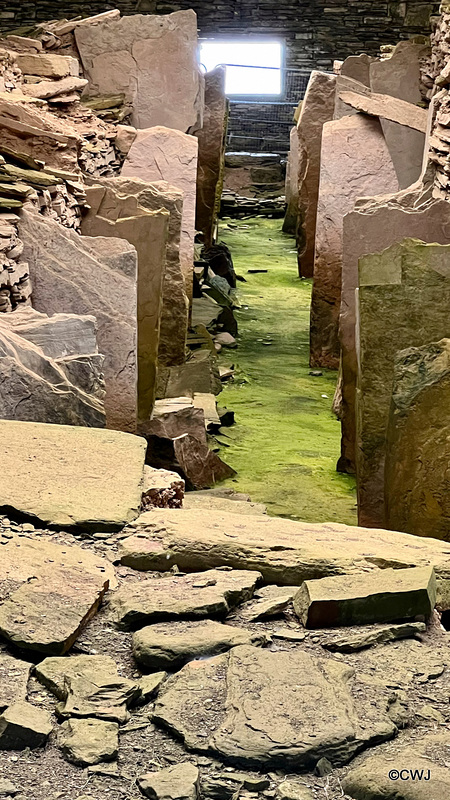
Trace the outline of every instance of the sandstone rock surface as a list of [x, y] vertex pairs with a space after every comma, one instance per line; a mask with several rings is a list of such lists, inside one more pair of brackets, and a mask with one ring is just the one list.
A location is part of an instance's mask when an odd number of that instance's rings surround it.
[[[109, 530], [119, 529], [139, 515], [141, 501], [146, 443], [143, 438], [115, 431], [72, 426], [0, 420], [0, 429], [2, 437], [1, 458], [4, 471], [0, 497], [0, 508], [6, 511], [11, 510], [44, 523], [50, 527], [78, 527], [82, 529]], [[21, 485], [21, 493], [17, 492], [17, 485]]]
[[117, 723], [93, 719], [71, 719], [64, 722], [60, 727], [58, 733], [58, 745], [67, 759], [74, 764], [84, 767], [106, 761], [114, 760], [117, 756], [118, 750], [118, 733], [119, 727]]
[[336, 77], [319, 71], [312, 71], [297, 126], [299, 139], [298, 172], [299, 201], [298, 218], [298, 230], [297, 234], [299, 274], [304, 277], [312, 277], [314, 269], [314, 253], [316, 229], [317, 206], [319, 195], [320, 161], [323, 124], [333, 119], [335, 97]]
[[350, 653], [365, 649], [376, 644], [382, 644], [406, 638], [415, 637], [426, 631], [426, 624], [421, 622], [413, 622], [396, 625], [384, 626], [377, 626], [376, 629], [354, 635], [342, 636], [322, 643], [323, 647], [332, 652]]
[[199, 796], [199, 770], [195, 765], [189, 762], [185, 762], [165, 768], [159, 771], [145, 774], [138, 779], [138, 785], [143, 794], [152, 800], [196, 800]]
[[286, 233], [296, 236], [297, 232], [299, 205], [299, 132], [296, 125], [290, 132], [290, 146], [286, 168], [285, 198], [287, 207], [282, 229]]
[[332, 577], [305, 581], [294, 598], [294, 610], [305, 627], [314, 628], [413, 620], [421, 616], [429, 619], [436, 601], [436, 581], [433, 567], [421, 567], [410, 569], [385, 569], [379, 574], [375, 573]]
[[341, 295], [343, 236], [343, 217], [352, 210], [357, 197], [396, 191], [398, 186], [394, 168], [378, 121], [357, 115], [326, 123], [323, 128], [322, 141], [320, 184], [317, 217], [317, 229], [311, 314], [310, 341], [310, 366], [338, 368], [340, 353], [338, 332]]
[[345, 103], [359, 111], [372, 116], [376, 116], [399, 124], [420, 132], [425, 134], [427, 126], [427, 114], [426, 110], [412, 104], [399, 99], [373, 92], [366, 96], [350, 91], [339, 91], [339, 98]]
[[230, 626], [217, 622], [208, 620], [199, 622], [169, 623], [163, 623], [151, 625], [135, 633], [133, 637], [133, 655], [138, 663], [151, 670], [166, 670], [173, 671], [180, 668], [188, 660], [204, 658], [224, 652], [235, 646], [241, 645], [264, 644], [267, 640], [265, 634]]
[[136, 14], [118, 19], [108, 19], [86, 26], [76, 26], [75, 37], [85, 74], [90, 84], [90, 94], [95, 95], [123, 93], [132, 104], [132, 124], [139, 129], [160, 125], [186, 132], [192, 127], [196, 127], [202, 108], [201, 90], [197, 60], [197, 17], [193, 10], [187, 10], [161, 16], [145, 14]]
[[6, 707], [11, 705], [18, 701], [25, 701], [27, 693], [27, 686], [30, 669], [30, 664], [20, 659], [14, 657], [5, 652], [0, 652], [0, 713], [4, 711]]
[[184, 277], [186, 293], [190, 299], [192, 295], [192, 281], [194, 250], [196, 195], [198, 151], [198, 139], [167, 127], [158, 126], [139, 131], [123, 165], [122, 176], [129, 178], [139, 178], [148, 182], [165, 181], [182, 192], [183, 198], [182, 227], [180, 245], [181, 268]]
[[203, 232], [205, 246], [210, 247], [213, 242], [213, 236], [221, 199], [225, 158], [225, 145], [227, 129], [228, 103], [225, 94], [225, 82], [226, 68], [219, 67], [205, 75], [205, 105], [203, 121], [203, 127], [197, 132], [198, 144], [197, 192], [196, 199], [196, 229]]
[[192, 573], [188, 575], [145, 580], [121, 588], [112, 596], [110, 604], [116, 621], [121, 627], [134, 629], [142, 627], [146, 624], [167, 620], [174, 620], [205, 617], [210, 615], [217, 616], [225, 616], [229, 610], [239, 603], [251, 598], [260, 577], [259, 572], [243, 570], [207, 570], [206, 572]]
[[[189, 749], [216, 754], [228, 761], [244, 766], [304, 769], [315, 765], [319, 758], [326, 757], [335, 765], [349, 761], [354, 753], [372, 743], [388, 740], [395, 735], [395, 726], [382, 711], [373, 706], [363, 708], [370, 713], [370, 730], [359, 722], [357, 705], [351, 698], [347, 685], [353, 670], [334, 660], [317, 660], [300, 651], [269, 652], [250, 646], [237, 646], [228, 654], [216, 656], [206, 661], [190, 662], [166, 684], [155, 705], [154, 720], [179, 734]], [[205, 701], [208, 697], [214, 700], [209, 709]]]
[[49, 712], [24, 701], [17, 701], [6, 709], [0, 716], [0, 749], [17, 750], [31, 749], [45, 745], [52, 730], [51, 716]]
[[448, 444], [450, 440], [450, 430], [445, 412], [450, 398], [450, 339], [445, 339], [417, 348], [411, 348], [398, 352], [395, 361], [394, 381], [387, 435], [385, 482], [386, 516], [387, 522], [392, 529], [418, 535], [450, 541], [450, 509], [448, 500], [446, 473], [449, 460]]

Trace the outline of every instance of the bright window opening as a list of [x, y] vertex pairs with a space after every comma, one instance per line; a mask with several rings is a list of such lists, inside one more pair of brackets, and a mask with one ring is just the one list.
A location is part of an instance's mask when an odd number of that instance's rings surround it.
[[234, 40], [209, 40], [200, 44], [200, 63], [207, 72], [222, 64], [227, 66], [225, 91], [227, 95], [238, 96], [279, 96], [282, 91], [282, 43], [273, 41], [261, 42], [254, 42]]

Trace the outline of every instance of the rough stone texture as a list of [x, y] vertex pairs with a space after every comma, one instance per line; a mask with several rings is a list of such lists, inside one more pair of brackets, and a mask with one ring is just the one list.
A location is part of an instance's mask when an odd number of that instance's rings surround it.
[[370, 65], [375, 59], [365, 53], [361, 53], [360, 55], [352, 55], [346, 58], [342, 64], [340, 70], [340, 75], [350, 78], [359, 82], [368, 87], [370, 87]]
[[118, 739], [118, 733], [119, 727], [117, 723], [94, 719], [71, 719], [64, 722], [58, 730], [58, 744], [64, 755], [70, 762], [83, 767], [113, 760], [117, 757], [119, 744]]
[[[136, 196], [119, 194], [112, 188], [94, 186], [87, 190], [87, 198], [90, 208], [82, 223], [82, 232], [89, 236], [91, 242], [102, 242], [105, 249], [116, 240], [105, 237], [125, 239], [137, 254], [137, 272], [131, 273], [135, 295], [134, 315], [137, 322], [137, 386], [130, 384], [127, 391], [137, 393], [137, 420], [134, 427], [139, 431], [142, 425], [150, 416], [155, 398], [157, 363], [159, 347], [160, 327], [165, 259], [169, 220], [169, 213], [161, 207], [156, 211], [149, 211], [141, 207]], [[133, 352], [127, 356], [134, 363]]]
[[144, 471], [144, 489], [142, 497], [142, 510], [147, 511], [154, 507], [165, 508], [180, 508], [183, 504], [185, 484], [183, 479], [175, 472], [145, 466]]
[[134, 629], [142, 627], [147, 624], [168, 620], [175, 620], [206, 617], [210, 615], [223, 617], [237, 604], [251, 598], [261, 576], [259, 572], [243, 570], [209, 570], [202, 573], [148, 580], [125, 586], [118, 590], [112, 597], [110, 603], [115, 621], [123, 628]]
[[[396, 743], [384, 749], [383, 753], [371, 754], [350, 770], [342, 782], [342, 788], [346, 795], [357, 800], [432, 800], [447, 800], [450, 790], [450, 777], [448, 769], [435, 755], [446, 754], [450, 745], [448, 731], [443, 730], [437, 733], [425, 731], [416, 740]], [[392, 780], [389, 774], [391, 768], [403, 771], [397, 780]], [[411, 773], [415, 774], [414, 780]]]
[[[97, 351], [95, 317], [60, 314], [50, 318], [29, 307], [23, 307], [9, 314], [0, 314], [0, 418], [7, 419], [99, 427], [105, 427], [106, 420], [103, 402], [105, 391], [102, 371], [104, 358]], [[42, 348], [33, 342], [42, 342]]]
[[109, 656], [82, 655], [68, 658], [49, 657], [36, 666], [35, 673], [37, 679], [53, 692], [61, 702], [57, 709], [60, 717], [95, 717], [120, 723], [126, 722], [128, 718], [127, 707], [140, 696], [141, 692], [139, 685], [131, 680], [118, 676], [116, 662]]
[[107, 589], [116, 585], [114, 569], [110, 563], [76, 546], [60, 546], [36, 538], [14, 537], [1, 547], [0, 580], [2, 599], [0, 607], [0, 635], [19, 647], [59, 656], [69, 650], [86, 624], [96, 612]]
[[304, 626], [310, 628], [317, 628], [411, 620], [419, 616], [429, 617], [434, 607], [436, 599], [436, 581], [433, 567], [420, 567], [406, 570], [392, 569], [384, 569], [381, 574], [363, 574], [351, 576], [338, 576], [309, 581], [305, 581], [294, 598], [294, 610]]
[[196, 800], [199, 796], [199, 769], [193, 764], [188, 762], [184, 762], [166, 768], [159, 771], [142, 775], [137, 782], [140, 789], [144, 795], [152, 800]]
[[346, 636], [341, 636], [336, 639], [329, 640], [322, 642], [322, 646], [328, 650], [333, 652], [348, 653], [357, 652], [377, 644], [383, 644], [407, 638], [419, 636], [426, 631], [426, 624], [421, 622], [414, 622], [396, 625], [384, 626], [377, 626], [376, 629], [354, 635]]
[[381, 253], [362, 257], [359, 261], [359, 319], [356, 336], [359, 345], [358, 362], [359, 366], [356, 403], [357, 437], [358, 514], [360, 524], [375, 527], [385, 527], [384, 478], [384, 467], [386, 447], [386, 436], [394, 375], [395, 355], [401, 349], [420, 346], [447, 335], [450, 304], [450, 280], [449, 245], [425, 244], [413, 239], [406, 239], [402, 243], [393, 245]]
[[427, 110], [388, 95], [378, 94], [374, 92], [366, 96], [350, 91], [339, 91], [339, 98], [345, 103], [351, 106], [360, 112], [385, 119], [425, 134], [427, 127]]
[[75, 38], [85, 73], [89, 81], [91, 95], [124, 93], [126, 98], [132, 103], [131, 123], [139, 129], [160, 125], [186, 132], [197, 125], [202, 109], [201, 87], [197, 62], [197, 17], [193, 10], [188, 10], [162, 16], [143, 14], [102, 21], [98, 25], [76, 26]]
[[51, 716], [49, 712], [23, 701], [18, 701], [7, 708], [0, 716], [0, 749], [15, 750], [23, 750], [27, 748], [36, 748], [45, 744], [52, 730]]
[[264, 644], [267, 640], [265, 634], [227, 625], [209, 620], [197, 622], [169, 623], [154, 624], [144, 628], [133, 635], [133, 655], [138, 663], [151, 670], [166, 670], [173, 671], [181, 667], [188, 660], [204, 658], [224, 652], [237, 645]]
[[290, 147], [286, 169], [285, 199], [287, 207], [282, 229], [284, 233], [296, 236], [297, 232], [299, 205], [299, 132], [296, 126], [290, 131]]
[[[134, 196], [137, 201], [137, 207], [130, 209], [136, 214], [140, 208], [153, 212], [164, 208], [170, 214], [169, 218], [165, 264], [162, 288], [162, 302], [159, 337], [158, 358], [159, 363], [167, 366], [184, 363], [189, 310], [189, 301], [187, 296], [181, 267], [180, 246], [183, 204], [182, 192], [163, 180], [150, 184], [138, 179], [120, 177], [99, 180], [104, 185], [109, 187], [122, 196]], [[104, 197], [104, 205], [100, 209], [100, 215], [109, 216], [108, 198]]]
[[30, 669], [29, 663], [14, 657], [5, 652], [0, 652], [0, 712], [3, 712], [6, 707], [11, 705], [18, 701], [25, 701], [27, 693], [27, 686]]
[[98, 327], [98, 345], [105, 358], [103, 367], [106, 387], [105, 406], [108, 427], [136, 432], [137, 408], [136, 384], [137, 378], [137, 320], [136, 251], [130, 244], [114, 239], [80, 237], [77, 233], [62, 227], [56, 221], [28, 211], [22, 211], [20, 223], [20, 236], [24, 243], [23, 259], [28, 262], [33, 285], [33, 304], [37, 310], [52, 315], [59, 312], [96, 315]]
[[93, 530], [117, 530], [138, 516], [141, 502], [146, 444], [145, 439], [120, 432], [72, 426], [0, 420], [1, 445], [1, 460], [3, 468], [3, 477], [0, 493], [0, 509], [6, 512], [13, 510], [18, 514], [40, 521], [52, 527], [76, 527]]
[[355, 289], [358, 285], [358, 261], [360, 257], [377, 252], [407, 237], [416, 237], [427, 242], [450, 243], [450, 207], [446, 202], [437, 200], [419, 202], [417, 206], [402, 205], [400, 196], [393, 195], [356, 209], [344, 217], [342, 280], [341, 306], [339, 323], [340, 335], [342, 374], [342, 395], [341, 418], [342, 432], [341, 455], [341, 468], [352, 473], [355, 469], [355, 451], [356, 423], [355, 412], [357, 365], [355, 336], [356, 314]]
[[[190, 749], [216, 754], [228, 761], [240, 765], [281, 769], [303, 769], [313, 767], [319, 758], [326, 757], [335, 765], [347, 762], [355, 753], [369, 744], [390, 739], [395, 735], [396, 728], [384, 712], [368, 704], [363, 709], [370, 717], [362, 728], [358, 716], [358, 708], [350, 696], [347, 684], [353, 670], [334, 660], [315, 660], [302, 651], [269, 652], [250, 646], [237, 646], [227, 654], [188, 664], [166, 684], [155, 705], [154, 720], [178, 733]], [[207, 710], [206, 698], [212, 699], [211, 711]]]
[[386, 518], [390, 528], [413, 534], [432, 537], [450, 541], [450, 508], [448, 500], [447, 473], [449, 458], [450, 429], [446, 412], [450, 398], [450, 339], [444, 339], [418, 348], [410, 348], [397, 354], [395, 361], [394, 381], [387, 438], [385, 482]]
[[398, 186], [394, 168], [378, 120], [356, 115], [325, 123], [322, 138], [320, 185], [317, 218], [317, 229], [311, 313], [310, 342], [310, 364], [314, 367], [338, 368], [340, 353], [338, 331], [341, 291], [343, 240], [343, 217], [352, 210], [357, 197], [396, 191]]
[[203, 126], [197, 133], [198, 143], [198, 158], [196, 208], [196, 229], [203, 232], [205, 247], [211, 246], [220, 205], [222, 191], [225, 155], [225, 145], [227, 129], [228, 102], [225, 96], [225, 68], [218, 68], [205, 74], [205, 104]]
[[299, 139], [298, 146], [298, 224], [297, 235], [299, 275], [305, 277], [312, 277], [314, 270], [314, 255], [316, 228], [317, 207], [319, 192], [321, 146], [323, 125], [333, 119], [335, 99], [336, 76], [316, 71], [312, 71], [297, 126]]
[[332, 523], [317, 525], [264, 516], [239, 516], [229, 512], [170, 510], [145, 512], [136, 522], [132, 535], [121, 543], [119, 553], [122, 563], [140, 570], [169, 570], [176, 563], [180, 569], [190, 571], [227, 566], [261, 571], [265, 582], [281, 585], [299, 585], [305, 580], [337, 575], [358, 573], [387, 568], [403, 568], [434, 565], [441, 595], [450, 576], [450, 549], [447, 544], [433, 539], [416, 538], [406, 534], [383, 530], [366, 529]]
[[139, 131], [124, 163], [122, 173], [124, 177], [139, 178], [149, 182], [166, 181], [182, 192], [183, 198], [182, 227], [180, 245], [180, 257], [186, 292], [190, 299], [192, 295], [192, 284], [194, 249], [198, 143], [197, 138], [162, 126]]
[[277, 800], [313, 800], [313, 795], [306, 785], [297, 780], [286, 780], [280, 783], [276, 791], [276, 796]]
[[244, 500], [236, 500], [231, 498], [216, 496], [210, 492], [214, 490], [207, 490], [203, 491], [190, 492], [186, 494], [183, 503], [183, 509], [200, 510], [224, 511], [242, 515], [261, 515], [267, 513], [266, 505], [259, 503], [255, 503]]

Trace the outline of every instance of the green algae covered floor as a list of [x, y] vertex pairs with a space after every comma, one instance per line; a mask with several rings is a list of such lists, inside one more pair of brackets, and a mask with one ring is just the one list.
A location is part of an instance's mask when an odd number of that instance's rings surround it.
[[[265, 503], [270, 514], [315, 522], [336, 521], [356, 525], [355, 486], [352, 477], [336, 473], [335, 466], [340, 450], [340, 424], [330, 411], [337, 373], [325, 369], [320, 377], [311, 376], [308, 362], [311, 282], [298, 279], [294, 239], [281, 233], [281, 219], [254, 218], [246, 221], [222, 220], [220, 238], [230, 247], [236, 271], [246, 279], [246, 283], [238, 282], [238, 295], [242, 308], [236, 312], [239, 327], [238, 350], [223, 350], [220, 356], [221, 365], [236, 365], [236, 381], [228, 384], [218, 399], [220, 404], [235, 411], [236, 424], [227, 430], [229, 447], [222, 448], [221, 455], [239, 474], [224, 484], [249, 494], [252, 500]], [[248, 274], [247, 269], [268, 269], [268, 273]]]

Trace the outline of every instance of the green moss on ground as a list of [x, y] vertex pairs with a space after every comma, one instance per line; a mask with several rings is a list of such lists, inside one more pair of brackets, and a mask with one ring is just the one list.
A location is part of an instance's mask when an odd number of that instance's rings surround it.
[[[311, 282], [298, 279], [294, 239], [281, 233], [281, 220], [255, 218], [243, 221], [223, 220], [219, 237], [231, 248], [236, 271], [248, 281], [237, 285], [242, 309], [236, 312], [239, 328], [239, 349], [221, 351], [220, 360], [223, 365], [235, 364], [237, 368], [236, 382], [228, 384], [218, 399], [219, 403], [235, 411], [236, 425], [226, 430], [229, 446], [221, 451], [222, 457], [238, 471], [238, 477], [225, 483], [236, 490], [246, 492], [256, 501], [266, 503], [270, 514], [315, 522], [331, 520], [356, 525], [355, 487], [353, 478], [336, 473], [335, 466], [340, 450], [340, 424], [331, 412], [336, 376], [335, 372], [327, 370], [318, 378], [309, 374], [309, 314]], [[269, 269], [265, 274], [247, 274], [250, 268]]]

